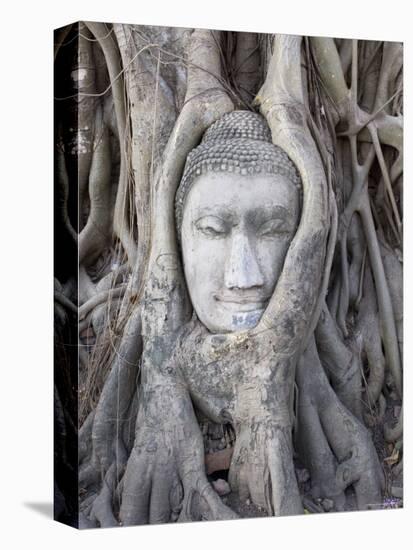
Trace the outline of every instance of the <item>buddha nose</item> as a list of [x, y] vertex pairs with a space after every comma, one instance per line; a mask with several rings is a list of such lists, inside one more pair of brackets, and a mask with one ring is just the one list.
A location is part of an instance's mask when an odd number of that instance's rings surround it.
[[264, 279], [257, 260], [255, 252], [251, 246], [248, 236], [242, 233], [233, 235], [231, 246], [231, 250], [225, 266], [225, 286], [229, 289], [245, 289], [257, 287], [261, 287], [264, 283]]

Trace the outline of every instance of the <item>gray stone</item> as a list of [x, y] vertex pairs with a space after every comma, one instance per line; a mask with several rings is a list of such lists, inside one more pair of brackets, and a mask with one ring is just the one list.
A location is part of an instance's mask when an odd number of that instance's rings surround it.
[[223, 479], [218, 479], [214, 481], [213, 480], [212, 484], [215, 490], [220, 496], [224, 496], [229, 494], [231, 491], [231, 489], [228, 483]]
[[334, 501], [326, 498], [327, 499], [323, 499], [321, 503], [323, 508], [325, 512], [330, 512], [334, 507]]

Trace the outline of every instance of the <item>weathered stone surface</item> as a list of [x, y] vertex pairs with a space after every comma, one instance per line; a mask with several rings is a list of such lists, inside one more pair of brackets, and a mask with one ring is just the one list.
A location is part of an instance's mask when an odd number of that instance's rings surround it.
[[213, 480], [212, 484], [215, 490], [220, 496], [224, 496], [229, 494], [231, 491], [231, 489], [228, 483], [223, 479], [218, 479], [214, 481]]

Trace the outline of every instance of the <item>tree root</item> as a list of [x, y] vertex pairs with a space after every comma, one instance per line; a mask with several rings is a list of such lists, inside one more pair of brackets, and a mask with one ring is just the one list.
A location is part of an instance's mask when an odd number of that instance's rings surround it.
[[383, 387], [385, 376], [385, 360], [382, 349], [382, 345], [380, 335], [380, 325], [378, 313], [376, 296], [372, 277], [370, 269], [365, 272], [364, 290], [364, 294], [360, 304], [360, 312], [358, 318], [357, 328], [361, 335], [363, 340], [362, 345], [365, 352], [369, 368], [369, 373], [365, 390], [367, 399], [368, 406], [373, 407], [380, 395]]
[[[338, 509], [342, 509], [344, 490], [353, 485], [359, 510], [379, 507], [381, 502], [384, 478], [372, 440], [368, 431], [344, 406], [339, 400], [329, 384], [318, 357], [314, 340], [298, 363], [297, 380], [300, 398], [299, 407], [300, 420], [297, 437], [302, 451], [302, 458], [310, 472], [316, 494], [334, 500]], [[312, 413], [309, 420], [306, 413], [310, 402]], [[314, 421], [314, 415], [318, 415], [319, 422]], [[312, 428], [311, 438], [306, 431]], [[314, 429], [318, 425], [318, 438]]]
[[[128, 91], [131, 126], [131, 140], [133, 144], [131, 155], [131, 168], [133, 172], [133, 203], [136, 213], [136, 222], [131, 220], [130, 224], [136, 223], [138, 239], [135, 259], [130, 285], [129, 294], [140, 298], [147, 275], [148, 260], [151, 242], [152, 221], [151, 216], [151, 205], [154, 175], [160, 162], [160, 155], [158, 150], [164, 145], [164, 136], [169, 134], [171, 130], [176, 117], [175, 106], [165, 94], [158, 81], [163, 78], [158, 64], [148, 58], [151, 51], [150, 46], [156, 49], [157, 45], [142, 41], [139, 35], [130, 31], [126, 25], [114, 24], [114, 31], [120, 48], [123, 64], [125, 68], [125, 81]], [[134, 76], [139, 73], [139, 80]]]
[[288, 515], [301, 514], [303, 510], [293, 467], [291, 437], [290, 429], [281, 427], [271, 421], [263, 422], [244, 423], [237, 432], [234, 452], [229, 473], [229, 482], [232, 490], [237, 492], [241, 501], [246, 501], [249, 497], [255, 505], [265, 509], [269, 515]]
[[98, 257], [109, 243], [111, 220], [111, 210], [110, 206], [111, 192], [111, 167], [109, 137], [107, 128], [103, 127], [93, 154], [92, 162], [90, 167], [89, 180], [90, 213], [86, 224], [79, 235], [79, 264], [91, 265]]
[[[284, 267], [271, 300], [255, 331], [270, 328], [286, 335], [286, 341], [278, 341], [280, 349], [290, 348], [295, 351], [298, 343], [306, 342], [307, 334], [316, 309], [318, 296], [323, 289], [323, 264], [325, 259], [327, 238], [329, 226], [329, 204], [326, 177], [320, 156], [307, 124], [307, 117], [304, 105], [300, 67], [291, 60], [300, 58], [301, 38], [278, 35], [275, 39], [274, 49], [265, 83], [257, 96], [256, 101], [267, 120], [271, 129], [273, 142], [285, 150], [297, 167], [302, 180], [304, 195], [303, 210], [299, 227], [285, 259]], [[294, 303], [300, 303], [300, 308], [291, 307], [288, 313], [282, 309], [286, 296], [294, 296]], [[294, 327], [294, 338], [289, 334], [276, 326], [289, 323]], [[297, 264], [301, 266], [299, 279], [294, 273], [294, 268]], [[307, 286], [304, 281], [313, 282]]]
[[401, 438], [403, 431], [403, 409], [402, 407], [399, 416], [395, 425], [391, 427], [387, 424], [385, 424], [384, 429], [384, 434], [386, 442], [394, 442]]
[[358, 354], [348, 348], [341, 339], [338, 329], [327, 307], [325, 305], [315, 333], [320, 359], [330, 378], [333, 387], [339, 398], [343, 403], [357, 418], [362, 419], [362, 414], [361, 391], [362, 387], [361, 372], [361, 366]]
[[303, 512], [293, 465], [291, 433], [292, 429], [292, 391], [294, 379], [294, 356], [278, 353], [275, 334], [269, 330], [257, 334], [225, 335], [211, 335], [197, 320], [193, 320], [181, 337], [182, 341], [176, 346], [173, 361], [179, 366], [194, 401], [201, 412], [215, 422], [232, 424], [236, 434], [236, 441], [229, 471], [229, 481], [232, 489], [244, 501], [250, 497], [255, 505], [265, 509], [269, 515], [297, 514]]
[[[238, 516], [224, 505], [206, 478], [204, 463], [204, 450], [202, 436], [193, 409], [189, 394], [180, 384], [170, 384], [170, 380], [160, 385], [146, 387], [141, 410], [138, 417], [135, 444], [129, 459], [124, 477], [120, 518], [122, 525], [133, 525], [145, 523], [163, 523], [171, 520], [190, 521], [205, 519], [231, 519]], [[179, 417], [179, 425], [174, 423]]]
[[84, 320], [91, 312], [95, 308], [100, 305], [105, 303], [105, 305], [112, 300], [121, 298], [124, 293], [126, 289], [126, 285], [122, 285], [117, 287], [113, 289], [105, 290], [95, 295], [86, 302], [81, 305], [79, 309], [79, 321]]
[[102, 23], [87, 22], [86, 25], [98, 41], [105, 57], [110, 80], [115, 110], [120, 150], [121, 155], [119, 181], [113, 221], [113, 227], [116, 234], [120, 240], [127, 254], [129, 262], [132, 268], [135, 262], [136, 248], [130, 229], [126, 222], [125, 209], [127, 192], [128, 178], [126, 152], [127, 151], [126, 140], [126, 129], [127, 121], [124, 94], [124, 80], [122, 74], [122, 67], [120, 53], [116, 42], [111, 35], [108, 34], [106, 25]]
[[392, 374], [397, 392], [401, 397], [402, 391], [402, 374], [397, 336], [392, 303], [381, 257], [380, 250], [372, 216], [367, 191], [364, 191], [359, 211], [362, 221], [369, 253], [370, 264], [372, 269], [377, 294], [377, 298], [380, 315], [383, 343], [389, 368]]

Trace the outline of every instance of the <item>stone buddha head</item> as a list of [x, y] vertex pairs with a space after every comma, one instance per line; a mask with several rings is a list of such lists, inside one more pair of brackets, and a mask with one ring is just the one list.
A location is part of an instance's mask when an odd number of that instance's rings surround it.
[[181, 244], [185, 277], [192, 304], [200, 321], [213, 333], [225, 333], [251, 329], [257, 325], [270, 299], [282, 270], [286, 254], [299, 222], [300, 212], [301, 181], [296, 168], [285, 152], [272, 143], [269, 128], [263, 116], [247, 111], [235, 111], [221, 118], [206, 131], [200, 144], [188, 156], [183, 175], [176, 197], [176, 218], [178, 235]]

